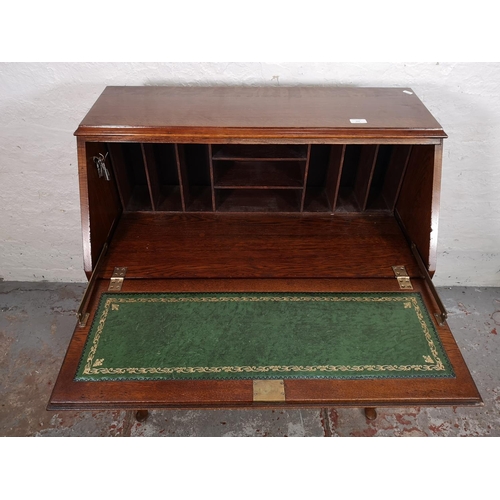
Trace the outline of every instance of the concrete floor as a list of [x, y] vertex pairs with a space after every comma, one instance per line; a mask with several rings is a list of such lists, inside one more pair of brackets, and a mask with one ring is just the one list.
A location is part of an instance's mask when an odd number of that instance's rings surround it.
[[439, 292], [449, 312], [449, 323], [484, 401], [483, 407], [426, 408], [418, 407], [379, 409], [376, 421], [367, 421], [361, 408], [334, 408], [295, 410], [215, 410], [195, 411], [153, 410], [145, 423], [136, 422], [132, 411], [47, 412], [45, 408], [75, 325], [75, 312], [84, 288], [83, 284], [0, 282], [0, 436], [500, 436], [500, 372], [499, 365], [500, 343], [500, 288], [440, 288]]

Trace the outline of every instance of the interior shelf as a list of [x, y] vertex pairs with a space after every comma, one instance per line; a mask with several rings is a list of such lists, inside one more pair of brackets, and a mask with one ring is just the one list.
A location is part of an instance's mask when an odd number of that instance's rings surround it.
[[327, 212], [331, 213], [392, 212], [396, 204], [410, 157], [418, 158], [421, 146], [374, 144], [294, 144], [221, 144], [107, 143], [111, 170], [115, 172], [117, 189], [124, 211], [183, 212]]
[[302, 188], [304, 181], [304, 170], [305, 162], [287, 161], [220, 161], [214, 163], [214, 182], [215, 188], [223, 188], [230, 187], [235, 189], [242, 188], [258, 188], [262, 189], [271, 188]]
[[299, 212], [301, 199], [302, 189], [261, 189], [218, 189], [216, 192], [216, 210], [219, 212]]
[[213, 146], [212, 158], [215, 160], [272, 160], [274, 161], [307, 160], [307, 145], [277, 145], [273, 144], [259, 145], [248, 145], [228, 144], [226, 145], [219, 145]]

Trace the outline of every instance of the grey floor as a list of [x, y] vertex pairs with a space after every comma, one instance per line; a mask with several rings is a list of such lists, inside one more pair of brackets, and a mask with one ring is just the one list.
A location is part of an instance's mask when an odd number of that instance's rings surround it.
[[145, 423], [137, 423], [131, 411], [48, 412], [45, 408], [75, 325], [75, 312], [84, 288], [83, 284], [0, 282], [0, 436], [500, 436], [500, 371], [499, 367], [500, 341], [500, 288], [440, 288], [439, 292], [449, 312], [449, 323], [484, 401], [484, 407], [423, 408], [417, 407], [379, 409], [376, 421], [367, 421], [361, 408], [335, 408], [292, 410], [255, 410], [153, 411]]

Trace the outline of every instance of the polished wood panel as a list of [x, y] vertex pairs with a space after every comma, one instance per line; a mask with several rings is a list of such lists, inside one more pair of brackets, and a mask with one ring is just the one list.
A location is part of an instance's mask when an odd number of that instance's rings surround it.
[[102, 143], [85, 143], [78, 140], [78, 155], [80, 190], [82, 231], [84, 254], [84, 270], [89, 277], [102, 250], [118, 220], [121, 213], [121, 204], [114, 180], [107, 181], [104, 177], [99, 178], [93, 157], [101, 154], [105, 155], [107, 151], [106, 145]]
[[389, 277], [395, 279], [391, 265], [405, 265], [411, 276], [419, 276], [419, 270], [398, 224], [392, 216], [351, 214], [331, 216], [320, 214], [308, 217], [290, 214], [168, 214], [128, 213], [123, 216], [111, 243], [104, 275], [110, 277], [114, 267], [128, 267], [127, 275], [134, 278], [187, 277], [207, 278], [238, 277], [242, 278], [331, 277]]
[[439, 203], [439, 190], [441, 175], [441, 147], [434, 146], [413, 147], [396, 206], [397, 215], [403, 226], [405, 232], [410, 240], [415, 243], [424, 262], [432, 275], [436, 268], [437, 250], [437, 231]]
[[[286, 402], [261, 403], [253, 401], [253, 380], [231, 381], [145, 381], [97, 382], [73, 382], [96, 309], [100, 294], [107, 289], [108, 281], [102, 280], [92, 301], [92, 315], [86, 328], [76, 328], [49, 403], [49, 409], [164, 408], [255, 407], [265, 406], [280, 407], [300, 407], [334, 405], [371, 407], [375, 406], [424, 405], [446, 404], [453, 405], [476, 405], [481, 403], [481, 398], [464, 362], [462, 355], [447, 326], [435, 325], [456, 374], [456, 378], [440, 379], [418, 378], [407, 379], [339, 380], [285, 380]], [[244, 291], [249, 292], [322, 292], [399, 291], [396, 280], [203, 280], [125, 280], [122, 292]], [[424, 281], [418, 279], [413, 281], [414, 289], [422, 293], [427, 307], [432, 312], [435, 307]]]
[[[112, 134], [145, 135], [160, 134], [189, 136], [198, 138], [204, 135], [232, 137], [305, 137], [316, 136], [356, 138], [363, 137], [447, 137], [440, 126], [411, 89], [400, 88], [286, 87], [131, 87], [107, 87], [82, 122], [76, 133], [83, 136]], [[364, 119], [367, 123], [351, 123], [351, 119]]]

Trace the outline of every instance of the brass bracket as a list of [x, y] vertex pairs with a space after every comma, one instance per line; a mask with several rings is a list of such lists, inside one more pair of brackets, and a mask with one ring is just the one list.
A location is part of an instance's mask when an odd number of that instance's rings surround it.
[[78, 319], [78, 326], [82, 328], [86, 326], [90, 313], [86, 312], [77, 315]]
[[124, 279], [127, 271], [127, 267], [115, 267], [109, 284], [108, 291], [121, 291]]
[[92, 273], [86, 288], [79, 307], [77, 311], [78, 325], [80, 327], [85, 327], [90, 314], [87, 311], [87, 307], [91, 297], [99, 272], [103, 258], [106, 253], [109, 245], [105, 243], [102, 249], [98, 259]]
[[284, 380], [253, 380], [253, 401], [272, 402], [285, 401], [285, 395]]
[[427, 268], [415, 244], [416, 243], [411, 243], [411, 249], [414, 255], [420, 270], [435, 300], [439, 310], [439, 313], [434, 313], [435, 318], [440, 326], [444, 326], [448, 315], [445, 307], [434, 285], [430, 276]]
[[400, 287], [400, 289], [407, 290], [413, 290], [413, 287], [411, 283], [410, 278], [406, 270], [405, 266], [400, 265], [398, 266], [392, 266], [393, 271]]

